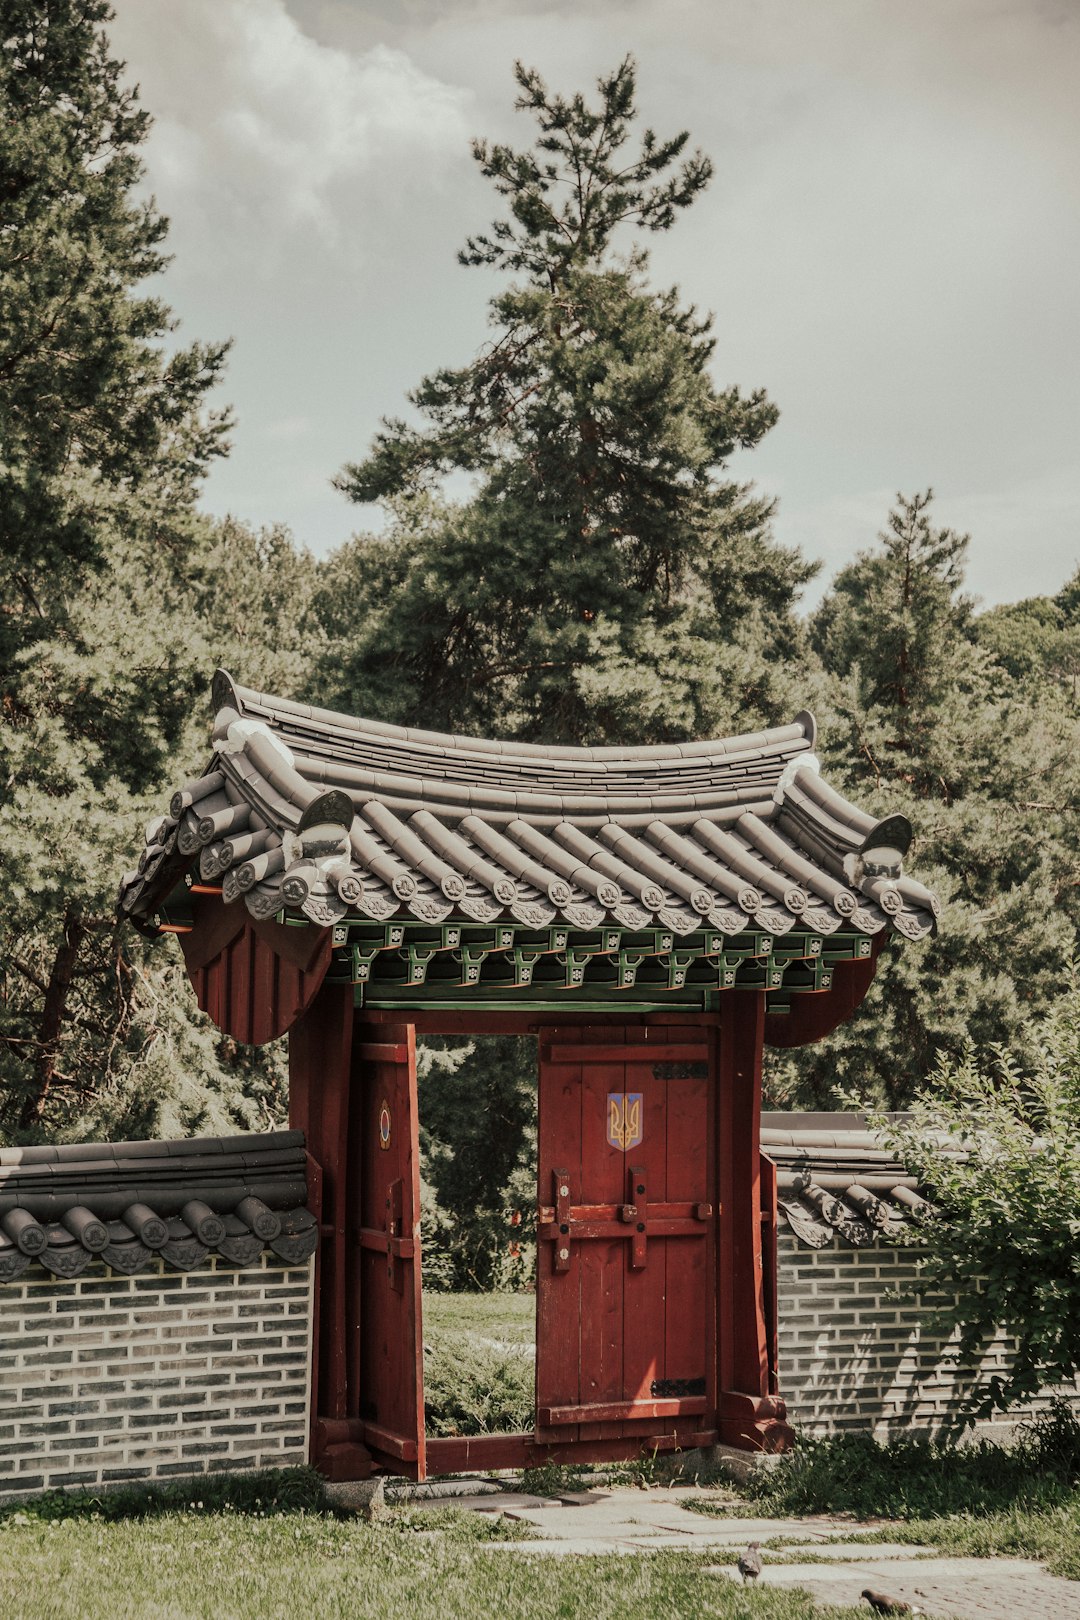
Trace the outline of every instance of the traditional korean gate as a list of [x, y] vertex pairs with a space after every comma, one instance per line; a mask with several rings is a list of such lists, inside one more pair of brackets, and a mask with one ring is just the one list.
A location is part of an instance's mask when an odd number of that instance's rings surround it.
[[354, 1050], [353, 1084], [359, 1087], [360, 1146], [359, 1231], [353, 1259], [358, 1271], [359, 1333], [356, 1338], [359, 1361], [354, 1376], [365, 1445], [376, 1460], [388, 1463], [394, 1471], [422, 1479], [426, 1476], [422, 1349], [419, 1160], [414, 1026], [407, 1024], [382, 1024], [359, 1029]]
[[708, 1049], [700, 1032], [685, 1026], [668, 1029], [614, 1030], [548, 1031], [540, 1050], [537, 1368], [537, 1443], [665, 1437], [666, 1444], [702, 1445], [716, 1438], [715, 1275], [716, 1193], [715, 1136]]

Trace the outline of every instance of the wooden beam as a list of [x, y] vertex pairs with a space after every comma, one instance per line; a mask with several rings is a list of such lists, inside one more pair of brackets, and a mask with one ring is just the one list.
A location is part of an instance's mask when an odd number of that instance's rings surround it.
[[[349, 1236], [354, 1208], [355, 1126], [350, 1109], [353, 1020], [353, 1001], [350, 985], [325, 984], [291, 1032], [289, 1043], [290, 1083], [290, 1125], [304, 1131], [308, 1150], [322, 1170], [321, 1251], [314, 1308], [318, 1338], [318, 1360], [314, 1370], [318, 1390], [316, 1415], [312, 1433], [312, 1462], [331, 1478], [359, 1478], [371, 1472], [371, 1458], [363, 1449], [357, 1406], [359, 1303], [353, 1283]], [[331, 1425], [353, 1424], [348, 1433]]]
[[873, 980], [886, 935], [882, 933], [872, 937], [870, 956], [834, 963], [832, 989], [825, 991], [792, 994], [789, 1012], [765, 1018], [764, 1041], [770, 1046], [783, 1049], [816, 1043], [828, 1035], [851, 1016], [863, 1000]]
[[769, 1334], [763, 1269], [760, 1131], [762, 1055], [766, 1000], [762, 992], [733, 991], [723, 999], [718, 1058], [719, 1169], [721, 1206], [718, 1311], [721, 1437], [726, 1443], [760, 1449], [779, 1449], [790, 1439], [782, 1400], [770, 1392]]

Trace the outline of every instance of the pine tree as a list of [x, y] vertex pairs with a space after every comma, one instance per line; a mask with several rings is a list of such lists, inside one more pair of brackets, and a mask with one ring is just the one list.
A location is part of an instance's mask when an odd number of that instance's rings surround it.
[[[355, 502], [384, 502], [392, 519], [387, 535], [357, 540], [328, 565], [322, 607], [331, 637], [323, 682], [327, 699], [392, 719], [565, 742], [675, 739], [728, 727], [743, 708], [757, 714], [787, 707], [781, 659], [799, 644], [789, 608], [812, 569], [769, 537], [770, 503], [724, 475], [733, 451], [758, 444], [778, 414], [761, 390], [718, 389], [709, 372], [716, 351], [711, 319], [648, 283], [648, 255], [630, 233], [665, 232], [706, 187], [713, 167], [699, 152], [686, 156], [687, 134], [662, 141], [648, 128], [634, 144], [635, 70], [629, 58], [598, 85], [598, 104], [552, 94], [537, 73], [517, 65], [518, 109], [534, 116], [540, 133], [527, 151], [476, 141], [475, 159], [509, 207], [488, 233], [469, 239], [459, 258], [516, 278], [490, 302], [493, 339], [472, 364], [431, 374], [410, 397], [421, 424], [387, 420], [366, 459], [345, 469], [338, 484]], [[474, 484], [468, 499], [450, 500], [446, 481], [465, 473]]]
[[251, 607], [254, 628], [271, 620], [257, 596], [291, 587], [302, 614], [311, 589], [296, 578], [311, 567], [280, 540], [254, 538], [201, 517], [195, 504], [208, 463], [226, 449], [227, 415], [210, 409], [207, 397], [224, 363], [225, 345], [196, 344], [165, 353], [173, 317], [142, 285], [163, 267], [164, 219], [136, 193], [148, 120], [111, 53], [105, 27], [112, 13], [102, 0], [0, 0], [0, 312], [0, 877], [0, 1131], [19, 1137], [214, 1128], [233, 1116], [264, 1125], [281, 1109], [282, 1079], [276, 1057], [245, 1058], [214, 1037], [195, 1010], [172, 953], [152, 953], [115, 922], [115, 892], [140, 823], [157, 807], [177, 754], [189, 761], [205, 744], [204, 704], [215, 652], [231, 657], [239, 642], [230, 622]]
[[223, 452], [227, 417], [203, 408], [223, 364], [225, 345], [194, 344], [167, 357], [163, 342], [174, 325], [166, 305], [142, 291], [142, 284], [168, 263], [160, 248], [168, 225], [151, 202], [135, 199], [149, 117], [121, 80], [122, 65], [112, 57], [104, 27], [113, 14], [104, 0], [3, 0], [0, 15], [0, 259], [0, 555], [3, 559], [4, 651], [27, 640], [26, 620], [48, 619], [58, 590], [73, 583], [71, 571], [104, 562], [100, 512], [138, 490], [151, 475], [169, 484], [160, 491], [182, 506], [210, 457]]
[[1049, 683], [1064, 689], [1075, 706], [1080, 698], [1080, 571], [1076, 572], [1054, 597], [1041, 596], [997, 607], [979, 616], [975, 626], [976, 638], [1015, 679], [1029, 684], [1034, 695]]
[[893, 1107], [906, 1105], [942, 1056], [958, 1060], [970, 1040], [981, 1052], [998, 1043], [1023, 1056], [1032, 1052], [1031, 1020], [1059, 995], [1076, 938], [1075, 889], [1078, 867], [1073, 808], [1080, 790], [1076, 718], [1061, 688], [1024, 686], [981, 643], [972, 604], [962, 591], [967, 538], [932, 524], [930, 491], [897, 501], [877, 550], [863, 553], [839, 574], [812, 620], [811, 636], [832, 680], [831, 713], [823, 714], [819, 747], [828, 775], [870, 812], [908, 814], [915, 831], [911, 867], [946, 902], [939, 936], [917, 947], [890, 948], [859, 1014], [822, 1044], [772, 1062], [773, 1095], [818, 1107], [834, 1103], [838, 1090]]

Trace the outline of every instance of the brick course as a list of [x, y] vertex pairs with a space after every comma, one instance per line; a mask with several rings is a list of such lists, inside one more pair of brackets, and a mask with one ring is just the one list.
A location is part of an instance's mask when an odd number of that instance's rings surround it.
[[[809, 1433], [821, 1435], [842, 1430], [868, 1430], [883, 1439], [903, 1431], [936, 1432], [957, 1416], [962, 1399], [975, 1381], [1007, 1366], [1010, 1342], [1002, 1335], [988, 1345], [976, 1370], [958, 1367], [951, 1359], [951, 1342], [932, 1327], [933, 1302], [890, 1298], [918, 1278], [918, 1250], [879, 1239], [858, 1249], [839, 1242], [816, 1250], [803, 1246], [782, 1223], [778, 1236], [778, 1302], [779, 1388], [787, 1404], [789, 1421]], [[1024, 1410], [1038, 1412], [1049, 1403], [1050, 1391]], [[1003, 1427], [1000, 1420], [977, 1427], [988, 1434]], [[1080, 1390], [1068, 1391], [1080, 1401]]]
[[313, 1262], [291, 1268], [267, 1250], [257, 1265], [238, 1271], [211, 1255], [205, 1267], [183, 1274], [165, 1271], [163, 1261], [136, 1277], [101, 1272], [64, 1283], [36, 1270], [5, 1286], [0, 1296], [0, 1497], [63, 1485], [84, 1486], [299, 1464], [307, 1460]]

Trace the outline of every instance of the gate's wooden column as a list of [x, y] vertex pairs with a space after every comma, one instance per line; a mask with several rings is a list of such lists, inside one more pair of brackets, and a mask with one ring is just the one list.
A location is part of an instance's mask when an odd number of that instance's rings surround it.
[[357, 1269], [349, 1240], [350, 1230], [358, 1225], [360, 1149], [356, 1088], [351, 1084], [353, 1057], [353, 994], [351, 985], [326, 984], [289, 1035], [290, 1123], [305, 1132], [308, 1151], [321, 1170], [322, 1210], [313, 1307], [311, 1462], [330, 1480], [366, 1478], [373, 1470], [370, 1454], [361, 1442], [358, 1397], [360, 1306]]
[[711, 1065], [717, 1084], [718, 1160], [721, 1209], [718, 1292], [719, 1428], [723, 1443], [756, 1449], [781, 1450], [793, 1440], [783, 1400], [770, 1392], [769, 1345], [766, 1317], [761, 1224], [760, 1119], [765, 995], [755, 991], [730, 991], [722, 996], [719, 1028], [712, 1031], [716, 1044]]

